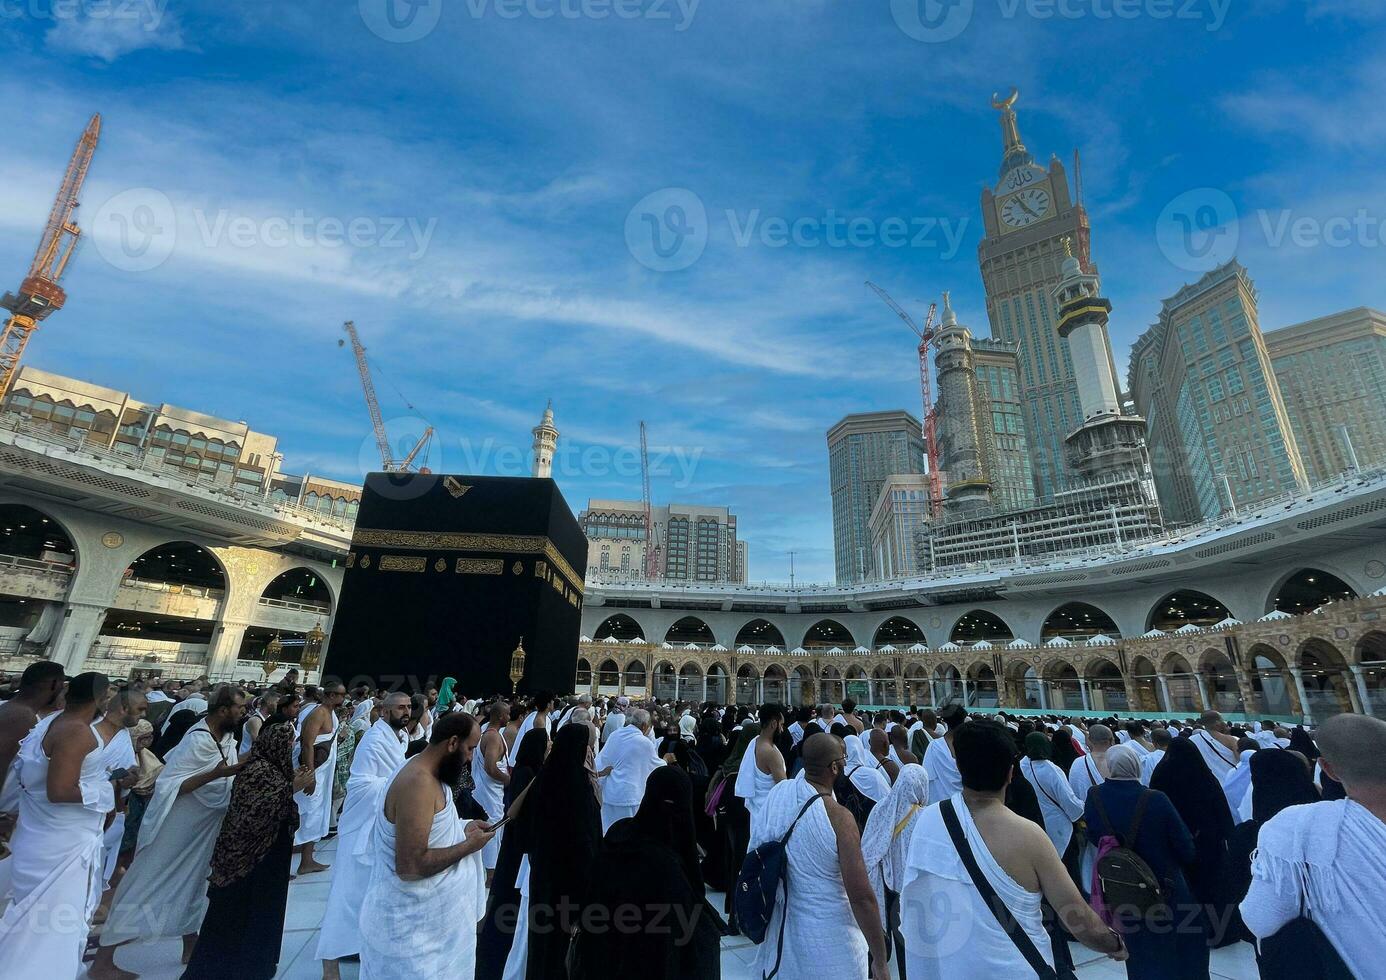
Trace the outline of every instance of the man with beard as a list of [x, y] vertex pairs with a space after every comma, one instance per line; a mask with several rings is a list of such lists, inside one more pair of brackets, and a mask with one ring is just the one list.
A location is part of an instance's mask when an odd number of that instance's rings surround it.
[[0, 840], [5, 839], [13, 825], [13, 816], [17, 811], [21, 791], [18, 783], [7, 779], [12, 764], [17, 756], [20, 743], [34, 728], [42, 716], [52, 715], [60, 705], [65, 679], [63, 667], [54, 661], [42, 660], [28, 665], [21, 676], [18, 692], [13, 698], [0, 704]]
[[103, 837], [103, 883], [108, 886], [114, 873], [125, 826], [125, 809], [123, 798], [138, 779], [136, 752], [131, 731], [145, 715], [147, 708], [146, 695], [138, 687], [128, 687], [114, 693], [105, 709], [105, 713], [95, 728], [104, 745], [100, 753], [100, 766], [115, 783], [115, 810]]
[[338, 823], [338, 850], [326, 908], [320, 929], [317, 957], [323, 961], [323, 976], [329, 980], [340, 976], [338, 960], [361, 953], [359, 914], [371, 873], [369, 860], [372, 828], [387, 784], [405, 762], [405, 729], [409, 721], [411, 705], [409, 696], [401, 691], [385, 696], [380, 707], [380, 716], [357, 744], [352, 760], [346, 793]]
[[485, 887], [480, 851], [495, 835], [486, 822], [464, 822], [457, 814], [450, 787], [456, 784], [480, 739], [480, 730], [472, 715], [456, 711], [445, 715], [433, 724], [428, 746], [400, 769], [387, 788], [371, 832], [370, 850], [371, 874], [360, 911], [362, 977], [471, 977], [475, 971], [476, 926], [484, 911]]

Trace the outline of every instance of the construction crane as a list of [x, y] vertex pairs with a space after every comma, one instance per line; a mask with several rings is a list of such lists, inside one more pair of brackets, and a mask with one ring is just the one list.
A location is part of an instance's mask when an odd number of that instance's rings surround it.
[[643, 420], [639, 423], [642, 482], [642, 501], [645, 541], [645, 579], [652, 581], [659, 578], [659, 567], [660, 547], [655, 538], [652, 510], [646, 424]]
[[32, 264], [17, 294], [7, 292], [0, 300], [0, 305], [12, 313], [0, 335], [0, 398], [8, 393], [27, 343], [40, 322], [65, 305], [66, 293], [59, 284], [79, 240], [81, 231], [76, 222], [80, 193], [99, 140], [102, 117], [95, 113], [78, 142], [55, 200]]
[[[387, 472], [411, 472], [414, 462], [424, 448], [429, 444], [435, 430], [430, 424], [419, 440], [402, 460], [396, 461], [382, 417], [365, 349], [361, 342], [353, 321], [346, 321], [343, 328], [349, 339], [356, 362], [382, 465], [382, 469]], [[430, 472], [425, 466], [419, 472]], [[345, 342], [338, 340], [338, 345], [343, 347]]]
[[867, 280], [866, 285], [881, 298], [914, 333], [919, 338], [918, 353], [928, 480], [930, 509], [933, 516], [939, 516], [942, 506], [942, 487], [936, 431], [937, 412], [933, 402], [929, 356], [929, 347], [936, 334], [933, 326], [937, 308], [937, 303], [931, 303], [922, 330], [911, 316], [884, 289]]

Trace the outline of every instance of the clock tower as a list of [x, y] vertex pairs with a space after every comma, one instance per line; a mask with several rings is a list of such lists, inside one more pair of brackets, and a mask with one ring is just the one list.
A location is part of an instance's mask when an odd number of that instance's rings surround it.
[[[1060, 334], [1055, 290], [1063, 278], [1064, 240], [1069, 238], [1084, 272], [1097, 275], [1090, 254], [1090, 228], [1084, 208], [1071, 197], [1066, 171], [1056, 157], [1045, 166], [1037, 165], [1021, 139], [1014, 107], [1019, 95], [1014, 88], [1007, 98], [993, 97], [992, 107], [999, 112], [1004, 151], [997, 182], [980, 195], [985, 234], [979, 246], [979, 260], [992, 336], [1018, 345], [1021, 408], [1029, 443], [1036, 493], [1045, 498], [1070, 485], [1070, 470], [1066, 462], [1066, 437], [1084, 422], [1069, 344]], [[1117, 376], [1109, 345], [1101, 353], [1109, 363], [1113, 377]]]

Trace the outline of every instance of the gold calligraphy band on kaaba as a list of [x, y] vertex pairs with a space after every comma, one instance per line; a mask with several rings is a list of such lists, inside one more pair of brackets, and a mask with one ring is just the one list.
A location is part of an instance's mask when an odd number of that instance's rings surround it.
[[384, 555], [380, 557], [378, 567], [381, 572], [398, 572], [421, 573], [426, 570], [426, 558], [413, 556], [391, 555]]
[[459, 558], [456, 563], [455, 574], [495, 575], [502, 575], [504, 563], [502, 559], [471, 559]]
[[584, 581], [548, 538], [542, 535], [515, 535], [451, 532], [382, 530], [357, 528], [353, 536], [352, 547], [375, 547], [411, 550], [504, 552], [543, 556], [581, 592], [586, 588]]

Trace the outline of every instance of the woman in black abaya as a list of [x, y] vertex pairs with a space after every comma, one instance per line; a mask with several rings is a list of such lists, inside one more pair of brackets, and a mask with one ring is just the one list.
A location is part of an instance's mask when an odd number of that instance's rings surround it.
[[[521, 898], [517, 885], [517, 877], [523, 856], [528, 852], [532, 825], [526, 818], [527, 796], [504, 829], [485, 916], [479, 931], [475, 980], [490, 980], [501, 977], [512, 943]], [[549, 744], [547, 730], [534, 727], [522, 738], [503, 798], [506, 813], [535, 778], [543, 765]], [[578, 725], [570, 727], [587, 729], [585, 725]]]
[[583, 897], [594, 870], [594, 862], [602, 839], [600, 810], [591, 773], [590, 730], [586, 725], [568, 725], [556, 732], [552, 748], [521, 809], [530, 815], [528, 854], [530, 873], [526, 980], [545, 980], [566, 976], [566, 959], [571, 938], [581, 919]]
[[[585, 930], [578, 938], [575, 968], [569, 974], [569, 980], [603, 980], [610, 976], [638, 976], [645, 980], [716, 980], [720, 975], [720, 942], [716, 913], [707, 905], [697, 854], [692, 815], [693, 797], [690, 781], [679, 768], [668, 766], [657, 769], [648, 778], [642, 803], [636, 815], [613, 824], [599, 850], [599, 867], [638, 869], [636, 874], [594, 876], [584, 902], [588, 910], [603, 909], [603, 916], [585, 921], [602, 925]], [[611, 922], [622, 922], [621, 928], [611, 928]]]
[[1166, 794], [1191, 834], [1197, 855], [1195, 862], [1184, 869], [1188, 884], [1196, 902], [1212, 916], [1207, 926], [1210, 945], [1216, 948], [1235, 940], [1227, 926], [1231, 902], [1223, 872], [1226, 866], [1228, 842], [1234, 829], [1233, 817], [1222, 786], [1204, 761], [1198, 749], [1189, 739], [1178, 738], [1173, 741], [1151, 776], [1150, 788]]

